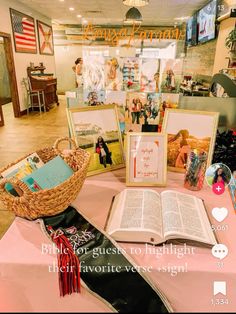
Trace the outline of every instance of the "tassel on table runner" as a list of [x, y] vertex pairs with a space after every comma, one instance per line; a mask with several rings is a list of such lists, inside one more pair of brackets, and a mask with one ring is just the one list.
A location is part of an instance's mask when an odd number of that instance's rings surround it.
[[59, 279], [59, 283], [60, 295], [61, 296], [69, 295], [73, 293], [80, 293], [80, 263], [78, 258], [75, 254], [71, 244], [68, 240], [66, 236], [64, 235], [63, 231], [59, 229], [55, 231], [53, 230], [52, 226], [46, 226], [47, 229], [50, 235], [52, 240], [58, 248], [59, 252], [57, 257], [58, 259], [58, 266], [59, 270], [65, 270], [58, 272]]
[[[80, 277], [89, 289], [110, 304], [114, 309], [120, 313], [161, 313], [172, 312], [172, 308], [169, 302], [165, 296], [147, 282], [122, 253], [102, 232], [97, 229], [88, 221], [74, 208], [69, 206], [64, 212], [54, 216], [42, 218], [44, 226], [43, 230], [50, 234], [51, 233], [46, 226], [51, 226], [54, 233], [54, 241], [60, 249], [60, 244], [64, 247], [71, 247], [79, 260]], [[64, 292], [68, 292], [68, 281], [63, 278], [65, 284]], [[65, 257], [60, 257], [60, 261], [64, 260], [61, 264], [67, 264]]]

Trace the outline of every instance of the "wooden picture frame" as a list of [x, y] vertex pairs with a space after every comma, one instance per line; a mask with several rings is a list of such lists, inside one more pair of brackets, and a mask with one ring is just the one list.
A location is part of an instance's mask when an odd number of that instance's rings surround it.
[[43, 55], [54, 55], [53, 33], [52, 26], [49, 25], [37, 20], [37, 25], [38, 39], [39, 49], [39, 53]]
[[207, 163], [207, 167], [209, 167], [211, 163], [213, 154], [217, 129], [219, 117], [219, 112], [212, 112], [177, 109], [166, 109], [163, 123], [162, 132], [166, 133], [168, 137], [167, 162], [168, 170], [176, 172], [185, 172], [185, 168], [188, 154], [191, 150], [196, 150], [198, 151], [203, 150], [208, 154]]
[[12, 29], [13, 38], [14, 42], [15, 52], [26, 53], [37, 54], [36, 32], [35, 27], [34, 18], [21, 12], [15, 10], [11, 8], [10, 9], [10, 13]]
[[[91, 155], [91, 159], [88, 171], [88, 176], [97, 174], [125, 167], [124, 155], [123, 150], [122, 141], [118, 117], [117, 105], [105, 105], [103, 106], [95, 106], [76, 108], [66, 108], [70, 134], [76, 142], [78, 146], [88, 151]], [[104, 142], [105, 143], [101, 144], [98, 141], [99, 136], [103, 138]]]
[[126, 186], [166, 186], [167, 174], [167, 135], [162, 133], [134, 133], [132, 132], [127, 134], [126, 171]]

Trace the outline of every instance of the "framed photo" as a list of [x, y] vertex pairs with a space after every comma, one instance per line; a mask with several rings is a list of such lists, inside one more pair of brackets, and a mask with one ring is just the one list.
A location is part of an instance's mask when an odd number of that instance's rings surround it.
[[176, 109], [166, 109], [163, 124], [162, 131], [168, 135], [168, 142], [167, 161], [168, 169], [178, 172], [185, 172], [185, 169], [187, 161], [187, 157], [191, 150], [204, 151], [208, 154], [207, 163], [207, 168], [211, 164], [214, 147], [219, 116], [219, 112], [211, 112]]
[[38, 20], [37, 21], [38, 38], [39, 46], [39, 50], [40, 54], [47, 55], [54, 55], [53, 37], [53, 33], [52, 28], [51, 26], [44, 23]]
[[149, 59], [142, 59], [141, 70], [141, 75], [140, 90], [143, 92], [149, 92], [158, 93], [159, 91], [159, 79], [160, 75], [159, 74], [160, 60], [158, 59], [153, 59], [147, 58]]
[[162, 59], [161, 62], [160, 81], [161, 79], [161, 91], [165, 93], [178, 93], [179, 91], [180, 84], [182, 80], [183, 64], [183, 59]]
[[88, 151], [91, 155], [91, 159], [88, 171], [88, 175], [92, 175], [121, 168], [125, 166], [121, 135], [119, 124], [117, 107], [114, 105], [105, 105], [103, 106], [99, 106], [67, 109], [67, 114], [71, 136], [74, 138], [78, 146]]
[[126, 186], [166, 186], [167, 164], [167, 138], [166, 134], [158, 133], [127, 133], [127, 152], [126, 156], [127, 160], [126, 171]]
[[126, 100], [126, 92], [124, 91], [114, 91], [106, 90], [106, 98], [105, 100], [107, 104], [116, 104], [120, 106], [125, 106]]
[[127, 93], [126, 113], [125, 118], [126, 127], [125, 129], [127, 132], [131, 130], [135, 132], [140, 132], [142, 129], [142, 125], [155, 125], [157, 130], [159, 124], [160, 116], [160, 101], [161, 103], [160, 95], [162, 94], [154, 93], [135, 92]]
[[105, 58], [105, 86], [106, 90], [113, 91], [120, 91], [122, 88], [123, 79], [122, 70], [123, 65], [122, 64], [122, 59], [115, 57], [107, 57], [109, 58]]
[[117, 105], [118, 111], [118, 115], [122, 137], [123, 138], [125, 131], [125, 122], [127, 109], [125, 103], [126, 105], [126, 92], [124, 91], [111, 91], [107, 90], [106, 93], [106, 97], [105, 102], [106, 104], [110, 104]]
[[179, 100], [179, 94], [173, 93], [162, 93], [161, 96], [160, 114], [159, 128], [159, 132], [161, 132], [161, 128], [163, 123], [165, 113], [165, 109], [169, 108], [170, 109], [174, 109], [178, 108]]
[[84, 84], [83, 85], [83, 89], [89, 91], [93, 91], [91, 92], [105, 90], [105, 60], [103, 56], [99, 55], [95, 56], [87, 55], [83, 54], [83, 80]]
[[135, 57], [131, 58], [123, 58], [123, 70], [122, 68], [123, 76], [123, 90], [128, 91], [136, 91], [140, 90], [140, 83], [141, 71], [140, 73], [141, 67], [141, 59], [137, 58], [138, 57]]
[[85, 105], [89, 106], [93, 106], [104, 105], [105, 101], [105, 94], [106, 94], [104, 90], [98, 91], [92, 91], [84, 90], [83, 94], [83, 98]]
[[10, 12], [12, 28], [14, 42], [15, 50], [16, 52], [37, 54], [37, 51], [36, 37], [34, 20], [32, 17], [20, 12], [10, 8]]

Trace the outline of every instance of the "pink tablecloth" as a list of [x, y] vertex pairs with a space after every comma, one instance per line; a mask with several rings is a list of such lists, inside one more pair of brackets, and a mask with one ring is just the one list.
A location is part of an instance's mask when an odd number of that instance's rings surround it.
[[[194, 248], [194, 254], [189, 254], [179, 258], [173, 254], [166, 254], [158, 257], [154, 254], [147, 253], [145, 244], [121, 244], [128, 254], [131, 254], [137, 265], [151, 267], [151, 272], [147, 274], [149, 278], [166, 296], [174, 311], [205, 312], [231, 312], [236, 310], [236, 300], [235, 296], [236, 286], [236, 257], [235, 240], [236, 218], [228, 191], [221, 196], [214, 195], [209, 187], [205, 186], [201, 192], [192, 192], [183, 188], [183, 174], [169, 173], [167, 189], [178, 190], [186, 193], [193, 194], [204, 199], [213, 225], [220, 225], [212, 217], [210, 212], [213, 207], [226, 207], [229, 211], [228, 216], [221, 225], [228, 225], [228, 231], [218, 231], [217, 236], [221, 243], [227, 245], [229, 252], [228, 256], [223, 260], [223, 268], [217, 265], [218, 260], [212, 256], [210, 249], [202, 248]], [[59, 297], [58, 288], [57, 273], [48, 271], [48, 266], [53, 264], [56, 260], [56, 255], [50, 254], [42, 254], [42, 244], [50, 244], [49, 240], [42, 232], [38, 223], [16, 218], [7, 232], [0, 242], [0, 311], [36, 311], [107, 312], [112, 310], [100, 300], [83, 288], [81, 294], [76, 294], [63, 298]], [[111, 172], [88, 178], [85, 183], [77, 199], [73, 204], [88, 218], [99, 227], [103, 229], [112, 197], [125, 188], [125, 171], [123, 170]], [[213, 281], [226, 281], [227, 287], [227, 296], [213, 296]], [[186, 271], [175, 274], [167, 271], [174, 266], [184, 266]], [[228, 304], [220, 305], [213, 305], [212, 301], [217, 304], [219, 298], [228, 300]], [[158, 192], [164, 188], [156, 188]]]

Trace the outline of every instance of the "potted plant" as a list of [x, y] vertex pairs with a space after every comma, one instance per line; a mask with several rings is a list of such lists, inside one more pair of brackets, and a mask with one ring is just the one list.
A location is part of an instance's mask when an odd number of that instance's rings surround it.
[[231, 51], [229, 51], [230, 53], [230, 57], [231, 61], [234, 61], [236, 58], [236, 26], [228, 35], [225, 41], [225, 43], [226, 47]]

